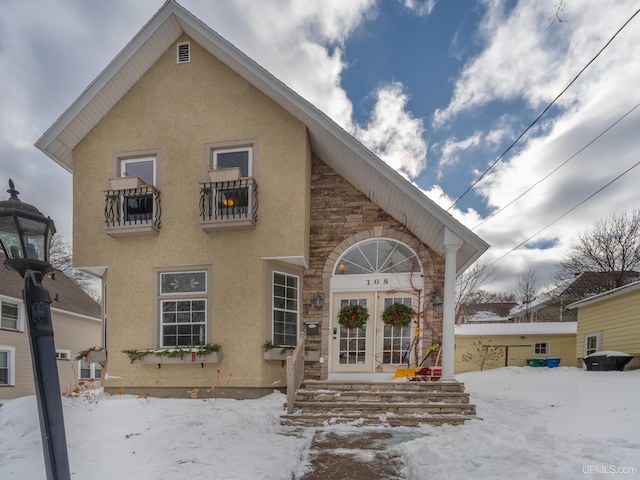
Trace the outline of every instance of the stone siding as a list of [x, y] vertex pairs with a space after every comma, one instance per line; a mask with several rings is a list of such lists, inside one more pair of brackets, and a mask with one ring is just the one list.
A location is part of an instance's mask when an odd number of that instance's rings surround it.
[[[368, 238], [383, 237], [391, 238], [407, 243], [419, 256], [425, 272], [424, 291], [431, 292], [435, 287], [443, 291], [444, 260], [410, 233], [404, 225], [394, 219], [317, 157], [313, 156], [312, 161], [310, 223], [310, 248], [309, 269], [305, 271], [303, 299], [305, 323], [319, 323], [318, 334], [306, 336], [306, 348], [320, 350], [321, 355], [326, 359], [328, 354], [329, 328], [330, 279], [336, 262], [341, 254], [353, 245]], [[441, 316], [431, 308], [425, 308], [426, 327], [423, 332], [423, 341], [429, 342], [441, 340], [442, 324]], [[326, 360], [323, 364], [316, 362], [305, 362], [305, 377], [309, 379], [325, 379], [328, 373]], [[313, 308], [314, 298], [319, 293], [324, 297], [324, 305], [322, 309]]]

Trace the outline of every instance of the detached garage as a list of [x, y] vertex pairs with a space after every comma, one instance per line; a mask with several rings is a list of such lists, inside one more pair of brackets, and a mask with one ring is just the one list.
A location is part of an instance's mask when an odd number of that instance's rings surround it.
[[559, 366], [576, 366], [576, 336], [577, 326], [576, 322], [542, 322], [534, 323], [484, 324], [478, 325], [468, 324], [455, 326], [455, 373], [461, 373], [508, 366], [544, 366], [547, 358], [560, 359]]

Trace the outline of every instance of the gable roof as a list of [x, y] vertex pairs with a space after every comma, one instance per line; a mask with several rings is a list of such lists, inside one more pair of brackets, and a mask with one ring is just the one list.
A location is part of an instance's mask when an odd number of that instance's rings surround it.
[[593, 304], [619, 296], [640, 289], [640, 280], [632, 283], [586, 298], [573, 303], [566, 307], [570, 309], [575, 309], [586, 305]]
[[[63, 310], [75, 314], [93, 318], [97, 320], [101, 320], [101, 306], [85, 292], [71, 279], [58, 269], [43, 276], [43, 286], [49, 292], [51, 300], [51, 309]], [[4, 265], [5, 256], [0, 252], [0, 295], [18, 300], [21, 304], [23, 300], [22, 292], [24, 288], [24, 281], [20, 274], [10, 269]]]
[[73, 150], [92, 129], [181, 35], [185, 34], [300, 121], [307, 127], [312, 151], [333, 169], [371, 199], [377, 205], [403, 224], [419, 238], [444, 257], [444, 233], [446, 228], [462, 240], [463, 244], [458, 252], [456, 270], [461, 273], [486, 251], [489, 245], [460, 223], [323, 113], [284, 84], [203, 23], [173, 0], [167, 0], [163, 6], [37, 142], [35, 146], [68, 171], [73, 171]]

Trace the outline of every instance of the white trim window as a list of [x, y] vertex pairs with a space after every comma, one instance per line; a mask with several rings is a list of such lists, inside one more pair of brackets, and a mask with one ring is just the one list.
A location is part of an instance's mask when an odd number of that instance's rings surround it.
[[20, 308], [19, 304], [0, 299], [0, 329], [12, 330], [17, 331], [22, 331]]
[[65, 361], [71, 360], [71, 351], [67, 349], [56, 349], [55, 351], [56, 359], [59, 360], [67, 360]]
[[81, 380], [100, 380], [102, 372], [102, 366], [98, 363], [88, 363], [83, 359], [78, 360], [78, 378]]
[[542, 356], [549, 355], [550, 353], [550, 342], [546, 341], [536, 341], [533, 345], [533, 354], [535, 355]]
[[250, 145], [237, 148], [212, 148], [212, 166], [214, 169], [229, 168], [235, 167], [240, 169], [242, 178], [251, 177], [253, 176], [253, 149]]
[[207, 271], [203, 270], [190, 271], [160, 272], [159, 302], [160, 306], [160, 347], [168, 347], [199, 345], [207, 343], [207, 298], [208, 290]]
[[586, 356], [601, 350], [602, 348], [602, 331], [585, 334], [584, 341], [584, 356]]
[[292, 275], [276, 271], [272, 271], [272, 278], [272, 344], [279, 346], [287, 346], [294, 347], [297, 345], [298, 333], [300, 282], [300, 277], [296, 275]]
[[10, 346], [0, 345], [0, 387], [5, 386], [15, 386], [15, 347]]

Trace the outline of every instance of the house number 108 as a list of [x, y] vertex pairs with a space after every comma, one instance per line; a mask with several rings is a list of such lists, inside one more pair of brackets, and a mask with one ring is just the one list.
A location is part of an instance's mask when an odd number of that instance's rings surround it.
[[373, 286], [380, 285], [387, 285], [389, 284], [389, 280], [388, 279], [384, 279], [380, 280], [381, 279], [376, 279], [370, 280], [372, 279], [367, 279], [366, 281], [366, 285], [369, 286], [375, 285]]

